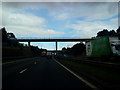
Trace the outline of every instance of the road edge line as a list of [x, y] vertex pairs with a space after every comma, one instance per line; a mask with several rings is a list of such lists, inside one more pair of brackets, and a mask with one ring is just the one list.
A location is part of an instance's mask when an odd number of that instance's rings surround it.
[[19, 72], [21, 74], [27, 70], [28, 69], [23, 69], [23, 70]]
[[90, 87], [95, 90], [98, 90], [98, 88], [94, 85], [89, 82], [81, 77], [71, 70], [69, 69], [65, 66], [59, 62], [55, 59], [52, 59], [61, 66], [72, 74], [80, 80]]

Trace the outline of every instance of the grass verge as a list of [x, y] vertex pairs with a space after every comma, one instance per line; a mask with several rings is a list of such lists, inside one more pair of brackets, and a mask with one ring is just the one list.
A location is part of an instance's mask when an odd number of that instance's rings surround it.
[[92, 78], [93, 78], [97, 81], [102, 84], [104, 84], [104, 86], [113, 88], [117, 87], [115, 88], [120, 88], [120, 87], [117, 86], [120, 86], [120, 72], [116, 70], [112, 70], [109, 68], [107, 68], [100, 66], [93, 65], [87, 64], [83, 62], [79, 63], [81, 62], [70, 61], [72, 60], [68, 60], [61, 58], [63, 59], [58, 58], [60, 59], [56, 58], [57, 60], [63, 64], [79, 74], [82, 74], [78, 72], [81, 72]]

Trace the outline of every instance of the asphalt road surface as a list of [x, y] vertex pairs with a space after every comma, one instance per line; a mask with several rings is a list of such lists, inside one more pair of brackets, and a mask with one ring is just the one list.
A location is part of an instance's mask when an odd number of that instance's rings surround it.
[[37, 57], [35, 58], [25, 59], [21, 61], [19, 61], [8, 63], [2, 65], [2, 88], [3, 90], [6, 89], [8, 90], [10, 88], [42, 88], [72, 88], [89, 89], [93, 89], [87, 85], [69, 72], [65, 69], [62, 67], [52, 59], [49, 59], [45, 57]]

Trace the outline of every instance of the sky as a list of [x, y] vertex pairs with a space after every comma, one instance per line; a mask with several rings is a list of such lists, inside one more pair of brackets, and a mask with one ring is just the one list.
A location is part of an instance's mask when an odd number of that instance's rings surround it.
[[[8, 33], [9, 32], [13, 32], [17, 38], [21, 37], [26, 38], [89, 38], [94, 37], [97, 35], [98, 31], [105, 29], [112, 30], [116, 30], [118, 27], [118, 20], [119, 16], [118, 7], [118, 2], [2, 2], [0, 12], [2, 16], [0, 19], [0, 21], [2, 17], [2, 22], [0, 25], [0, 27], [6, 27]], [[55, 48], [55, 42], [50, 42], [52, 43], [47, 42], [45, 43], [41, 42], [33, 43], [30, 44], [40, 47], [38, 48], [45, 48], [50, 50], [54, 50]], [[59, 50], [63, 48], [64, 47], [71, 47], [75, 44], [80, 42], [59, 42], [58, 44], [58, 48]]]

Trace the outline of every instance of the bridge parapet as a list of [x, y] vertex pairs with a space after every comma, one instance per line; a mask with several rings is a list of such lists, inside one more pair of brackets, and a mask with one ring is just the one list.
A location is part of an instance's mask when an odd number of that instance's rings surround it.
[[86, 38], [74, 37], [17, 37], [17, 39], [89, 39], [91, 38]]

